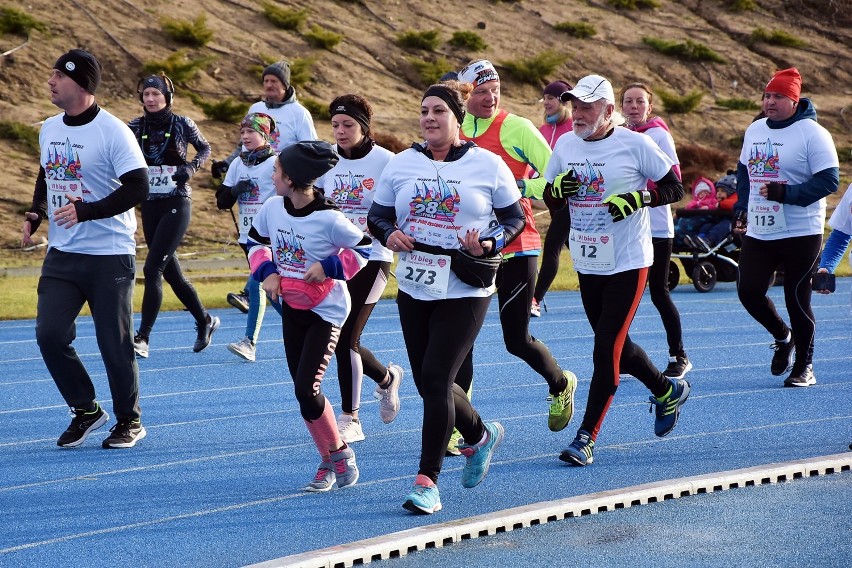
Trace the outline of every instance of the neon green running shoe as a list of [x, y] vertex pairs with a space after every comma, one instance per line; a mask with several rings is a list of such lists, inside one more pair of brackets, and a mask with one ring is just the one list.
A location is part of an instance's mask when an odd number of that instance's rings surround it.
[[577, 377], [571, 371], [562, 371], [568, 383], [564, 390], [558, 395], [550, 395], [547, 400], [550, 402], [548, 417], [548, 428], [554, 432], [558, 432], [564, 429], [572, 419], [574, 410], [574, 396], [577, 385]]

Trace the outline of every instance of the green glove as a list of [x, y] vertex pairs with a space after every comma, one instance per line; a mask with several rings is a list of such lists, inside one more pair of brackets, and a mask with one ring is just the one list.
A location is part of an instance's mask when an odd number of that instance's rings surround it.
[[563, 199], [575, 196], [580, 191], [580, 183], [577, 179], [572, 169], [556, 176], [551, 186], [551, 194], [554, 199]]
[[641, 191], [634, 191], [632, 192], [608, 196], [603, 202], [608, 204], [608, 210], [615, 223], [622, 220], [644, 206]]

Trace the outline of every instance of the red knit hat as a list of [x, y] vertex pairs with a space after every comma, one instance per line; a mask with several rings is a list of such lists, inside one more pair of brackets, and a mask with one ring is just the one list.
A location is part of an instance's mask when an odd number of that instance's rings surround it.
[[778, 93], [789, 98], [795, 102], [799, 101], [800, 97], [802, 82], [801, 76], [796, 68], [789, 68], [777, 72], [767, 84], [763, 92], [771, 92]]

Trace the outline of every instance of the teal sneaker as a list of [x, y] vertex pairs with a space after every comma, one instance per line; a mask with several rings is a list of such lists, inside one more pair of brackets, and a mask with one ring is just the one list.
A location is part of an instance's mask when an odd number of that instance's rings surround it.
[[436, 485], [428, 486], [415, 484], [407, 496], [402, 507], [416, 514], [432, 514], [442, 509], [438, 488]]
[[579, 430], [573, 442], [564, 450], [560, 454], [559, 459], [571, 465], [582, 466], [588, 465], [594, 463], [593, 450], [596, 441], [591, 439], [589, 432], [583, 430]]
[[468, 445], [461, 441], [458, 446], [460, 453], [466, 457], [466, 462], [462, 474], [462, 485], [466, 488], [472, 488], [479, 484], [487, 475], [494, 452], [500, 444], [504, 436], [504, 427], [498, 422], [486, 422], [485, 427], [487, 436], [485, 441], [480, 444]]
[[669, 379], [671, 386], [670, 390], [661, 400], [651, 395], [649, 399], [652, 404], [650, 411], [656, 410], [655, 427], [655, 435], [662, 438], [672, 431], [676, 424], [679, 416], [680, 408], [686, 401], [690, 393], [690, 384], [686, 381], [682, 379]]
[[558, 396], [550, 395], [547, 399], [550, 403], [548, 418], [548, 426], [551, 431], [556, 432], [563, 430], [572, 419], [574, 410], [574, 396], [577, 385], [577, 377], [571, 371], [562, 371], [568, 383], [564, 390]]

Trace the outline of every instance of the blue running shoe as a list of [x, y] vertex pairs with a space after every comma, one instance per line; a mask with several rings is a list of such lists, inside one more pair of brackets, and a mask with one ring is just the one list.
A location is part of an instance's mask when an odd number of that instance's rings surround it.
[[589, 432], [583, 430], [579, 430], [573, 442], [564, 450], [560, 454], [559, 459], [571, 465], [582, 466], [588, 465], [594, 463], [593, 450], [596, 441], [591, 439]]
[[436, 485], [427, 486], [423, 485], [415, 484], [407, 496], [402, 507], [416, 514], [432, 514], [442, 509], [438, 488]]
[[330, 461], [333, 467], [338, 490], [355, 484], [359, 478], [359, 470], [357, 466], [354, 452], [347, 444], [341, 449], [330, 454]]
[[656, 405], [655, 435], [662, 438], [672, 431], [676, 424], [679, 416], [680, 408], [686, 401], [690, 393], [690, 384], [686, 381], [682, 379], [669, 379], [671, 386], [669, 393], [660, 400], [653, 396], [648, 397], [652, 404], [651, 412]]
[[479, 484], [488, 473], [493, 454], [502, 441], [504, 434], [504, 429], [499, 422], [486, 422], [485, 427], [487, 435], [486, 440], [480, 444], [468, 445], [463, 442], [458, 443], [459, 452], [467, 458], [462, 474], [462, 485], [466, 488], [472, 488]]

